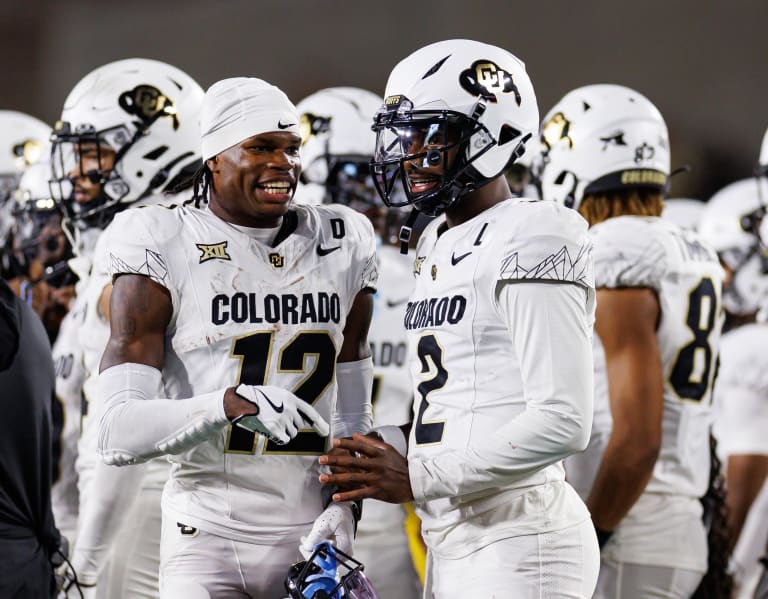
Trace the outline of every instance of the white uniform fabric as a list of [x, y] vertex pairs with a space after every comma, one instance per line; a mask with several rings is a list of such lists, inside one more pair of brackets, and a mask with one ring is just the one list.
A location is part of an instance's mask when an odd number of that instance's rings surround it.
[[74, 542], [77, 531], [79, 505], [78, 478], [75, 466], [81, 429], [82, 386], [85, 376], [85, 372], [77, 335], [82, 326], [86, 308], [80, 298], [76, 298], [71, 308], [62, 321], [57, 338], [52, 349], [56, 378], [56, 397], [63, 411], [64, 421], [60, 442], [61, 446], [61, 454], [51, 491], [52, 508], [57, 526], [62, 534], [68, 538], [70, 543]]
[[265, 544], [240, 541], [223, 537], [185, 525], [164, 512], [162, 521], [161, 574], [160, 582], [161, 596], [171, 599], [210, 599], [220, 597], [232, 597], [254, 599], [275, 599], [285, 597], [286, 593], [283, 584], [290, 565], [302, 560], [297, 542], [287, 541]]
[[[98, 455], [98, 437], [99, 415], [103, 409], [95, 388], [100, 362], [110, 334], [109, 323], [101, 310], [100, 301], [104, 288], [110, 284], [109, 259], [106, 243], [109, 237], [108, 226], [95, 242], [90, 277], [78, 296], [85, 305], [85, 313], [78, 337], [85, 373], [82, 394], [86, 408], [82, 418], [82, 435], [78, 444], [77, 468], [80, 493], [83, 498], [80, 507], [80, 528], [72, 559], [81, 579], [90, 584], [97, 583], [98, 593], [111, 597], [157, 597], [160, 535], [160, 494], [169, 476], [170, 465], [164, 456], [140, 466], [119, 469], [104, 465]], [[160, 197], [145, 198], [142, 203], [160, 202]]]
[[[108, 244], [112, 274], [144, 274], [168, 290], [174, 312], [169, 325], [163, 379], [165, 398], [180, 399], [212, 393], [238, 383], [280, 385], [312, 403], [330, 423], [336, 392], [334, 369], [346, 316], [358, 292], [376, 283], [375, 241], [370, 223], [357, 213], [340, 206], [295, 207], [296, 229], [273, 248], [253, 239], [208, 211], [184, 205], [171, 209], [153, 206], [120, 214], [115, 219]], [[301, 432], [291, 443], [279, 447], [238, 427], [226, 427], [222, 432], [183, 454], [172, 456], [172, 474], [163, 494], [163, 513], [174, 520], [219, 536], [254, 543], [284, 542], [304, 535], [322, 510], [317, 456], [328, 450], [328, 440], [310, 431]], [[140, 423], [122, 422], [132, 430]]]
[[718, 442], [718, 452], [725, 459], [730, 455], [759, 454], [768, 456], [768, 369], [768, 323], [756, 323], [745, 325], [730, 331], [723, 336], [720, 347], [720, 369], [715, 389], [715, 414], [713, 430]]
[[600, 565], [598, 546], [591, 521], [587, 519], [576, 525], [564, 529], [500, 540], [480, 548], [466, 556], [458, 559], [435, 560], [428, 554], [424, 598], [456, 599], [475, 598], [492, 599], [585, 599], [591, 597]]
[[[755, 323], [741, 326], [726, 333], [721, 340], [720, 353], [720, 370], [715, 387], [714, 416], [713, 430], [718, 442], [718, 454], [725, 465], [729, 455], [768, 455], [768, 349], [768, 325], [764, 323]], [[731, 559], [731, 564], [739, 589], [739, 597], [750, 597], [762, 568], [758, 561], [765, 551], [768, 534], [768, 482], [766, 482], [750, 509]]]
[[[412, 385], [407, 363], [407, 335], [402, 323], [406, 306], [414, 284], [413, 269], [413, 256], [402, 255], [394, 246], [381, 246], [378, 253], [379, 263], [378, 291], [374, 298], [374, 313], [368, 337], [374, 364], [374, 382], [372, 396], [375, 426], [402, 425], [409, 422], [412, 409]], [[365, 500], [354, 544], [354, 556], [365, 565], [365, 573], [382, 599], [415, 599], [421, 596], [421, 586], [410, 555], [408, 540], [404, 527], [406, 513], [401, 506], [375, 500]]]
[[416, 285], [403, 317], [409, 336], [411, 373], [414, 381], [414, 413], [408, 455], [410, 478], [424, 537], [433, 560], [460, 558], [500, 539], [562, 530], [589, 519], [586, 507], [563, 477], [562, 457], [584, 448], [589, 435], [592, 413], [592, 359], [590, 347], [594, 317], [594, 294], [591, 249], [586, 222], [575, 212], [552, 203], [508, 199], [460, 225], [445, 230], [443, 219], [432, 221], [420, 239], [415, 260]]
[[[700, 573], [706, 570], [707, 549], [699, 499], [707, 491], [710, 467], [709, 432], [711, 424], [712, 384], [722, 325], [721, 294], [723, 272], [716, 254], [691, 231], [682, 230], [673, 223], [657, 218], [623, 216], [604, 221], [590, 230], [595, 249], [595, 280], [597, 289], [640, 287], [653, 289], [658, 297], [661, 313], [657, 333], [664, 377], [664, 399], [661, 449], [651, 478], [643, 495], [631, 509], [603, 550], [603, 558], [612, 561], [690, 569]], [[609, 406], [603, 354], [596, 353], [596, 412]], [[584, 493], [589, 493], [598, 465], [582, 463], [590, 472], [592, 478], [579, 484]], [[600, 429], [607, 421], [598, 419], [591, 435], [606, 441], [610, 432]], [[569, 470], [576, 477], [586, 478], [573, 460]], [[601, 453], [595, 452], [592, 457], [599, 460]]]

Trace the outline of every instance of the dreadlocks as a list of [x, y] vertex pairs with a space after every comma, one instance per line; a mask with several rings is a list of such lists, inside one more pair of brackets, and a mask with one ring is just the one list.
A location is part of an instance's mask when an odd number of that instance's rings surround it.
[[717, 444], [716, 439], [710, 434], [710, 450], [711, 462], [709, 486], [707, 492], [701, 500], [704, 510], [704, 521], [708, 531], [708, 569], [691, 599], [730, 599], [733, 589], [733, 579], [728, 570], [730, 555], [727, 522], [727, 509], [725, 504], [726, 490], [724, 478], [722, 474], [722, 465], [716, 453]]
[[210, 188], [212, 180], [212, 174], [209, 168], [205, 162], [203, 162], [199, 169], [194, 174], [192, 179], [193, 183], [193, 200], [196, 208], [200, 208], [201, 203], [207, 203]]

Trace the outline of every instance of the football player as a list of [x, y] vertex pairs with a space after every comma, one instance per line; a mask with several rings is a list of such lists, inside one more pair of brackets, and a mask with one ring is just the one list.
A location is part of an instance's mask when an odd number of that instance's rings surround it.
[[712, 390], [721, 326], [721, 289], [723, 274], [715, 252], [694, 234], [660, 218], [670, 170], [669, 141], [665, 122], [653, 103], [636, 91], [617, 85], [595, 85], [579, 88], [565, 95], [545, 116], [540, 134], [544, 145], [542, 184], [543, 198], [575, 209], [588, 220], [595, 249], [595, 282], [598, 292], [595, 346], [596, 385], [594, 426], [588, 451], [565, 462], [568, 475], [587, 502], [603, 552], [596, 597], [616, 599], [665, 596], [689, 598], [707, 570], [707, 538], [700, 500], [707, 490], [710, 470], [710, 430]]
[[730, 184], [718, 192], [710, 199], [702, 216], [700, 228], [701, 235], [716, 249], [727, 274], [723, 298], [731, 327], [723, 337], [720, 349], [720, 366], [715, 392], [714, 432], [726, 465], [729, 541], [733, 550], [732, 568], [740, 597], [750, 596], [760, 569], [758, 559], [763, 554], [768, 533], [768, 521], [764, 518], [768, 499], [766, 477], [768, 473], [768, 444], [765, 433], [768, 428], [768, 328], [765, 321], [768, 316], [768, 254], [759, 232], [764, 221], [765, 202], [768, 185], [764, 178], [750, 178]]
[[[382, 98], [364, 89], [348, 87], [337, 87], [318, 91], [298, 103], [302, 133], [302, 183], [296, 193], [297, 202], [307, 197], [319, 198], [322, 203], [338, 203], [346, 205], [367, 216], [377, 234], [379, 269], [379, 289], [374, 297], [374, 310], [369, 336], [374, 371], [372, 401], [375, 425], [401, 425], [408, 422], [412, 404], [410, 375], [406, 367], [407, 339], [402, 323], [402, 314], [413, 286], [412, 263], [394, 245], [389, 224], [399, 211], [388, 214], [373, 185], [370, 166], [375, 140], [369, 123], [382, 104]], [[406, 513], [400, 506], [373, 500], [367, 501], [355, 538], [355, 556], [366, 565], [366, 573], [383, 599], [404, 599], [420, 597], [420, 584], [412, 562], [405, 530]]]
[[[592, 410], [592, 358], [590, 346], [594, 308], [591, 250], [585, 221], [576, 213], [554, 204], [513, 198], [503, 172], [512, 156], [521, 157], [538, 126], [538, 110], [532, 85], [522, 62], [501, 48], [469, 40], [449, 40], [423, 47], [399, 63], [388, 78], [385, 103], [373, 121], [378, 140], [372, 164], [378, 192], [389, 206], [405, 203], [436, 219], [428, 225], [417, 246], [413, 270], [417, 281], [402, 318], [410, 340], [409, 362], [415, 398], [411, 431], [382, 426], [375, 430], [382, 440], [362, 435], [333, 441], [335, 446], [360, 455], [326, 455], [319, 459], [337, 470], [321, 476], [323, 483], [353, 486], [333, 493], [335, 501], [372, 497], [392, 502], [414, 501], [428, 549], [425, 597], [465, 597], [469, 587], [475, 597], [590, 596], [595, 586], [599, 559], [596, 537], [584, 504], [564, 478], [562, 458], [583, 449], [589, 436]], [[399, 201], [394, 192], [401, 185], [406, 198]]]
[[281, 593], [286, 564], [297, 560], [302, 535], [324, 536], [346, 551], [351, 547], [356, 506], [350, 503], [324, 505], [316, 457], [326, 450], [330, 421], [338, 437], [370, 429], [372, 368], [367, 338], [376, 281], [375, 239], [367, 219], [344, 206], [291, 206], [300, 170], [299, 113], [281, 90], [256, 78], [233, 78], [220, 81], [206, 91], [201, 111], [201, 146], [204, 163], [196, 178], [195, 199], [175, 208], [152, 206], [119, 214], [109, 232], [110, 269], [114, 279], [110, 310], [111, 334], [102, 362], [99, 387], [104, 406], [99, 435], [100, 454], [109, 464], [126, 465], [168, 454], [174, 466], [164, 490], [160, 580], [162, 597], [243, 595], [271, 598]]
[[18, 187], [22, 176], [29, 166], [45, 161], [50, 152], [49, 139], [51, 130], [49, 126], [32, 116], [19, 112], [7, 110], [0, 110], [0, 145], [3, 149], [0, 153], [0, 277], [8, 281], [14, 292], [25, 300], [31, 303], [35, 312], [41, 315], [47, 301], [47, 290], [45, 285], [30, 285], [30, 281], [39, 278], [42, 273], [41, 265], [37, 262], [30, 273], [30, 265], [25, 259], [25, 255], [14, 247], [13, 229], [15, 225], [15, 209], [14, 194]]
[[[80, 499], [79, 530], [72, 561], [79, 580], [88, 594], [113, 597], [157, 597], [158, 590], [160, 527], [160, 494], [169, 474], [169, 464], [161, 458], [142, 466], [120, 469], [103, 464], [97, 455], [98, 417], [101, 408], [93, 388], [100, 358], [109, 337], [108, 316], [111, 285], [102, 230], [118, 212], [128, 207], [157, 203], [162, 192], [169, 190], [199, 167], [199, 111], [204, 91], [190, 76], [175, 67], [155, 60], [129, 59], [103, 65], [85, 76], [68, 95], [53, 137], [54, 177], [51, 188], [67, 215], [65, 223], [79, 254], [74, 264], [83, 274], [75, 306], [65, 322], [65, 332], [53, 349], [57, 365], [57, 389], [65, 405], [73, 405], [68, 422], [83, 423], [76, 466]], [[76, 489], [65, 495], [74, 504]]]

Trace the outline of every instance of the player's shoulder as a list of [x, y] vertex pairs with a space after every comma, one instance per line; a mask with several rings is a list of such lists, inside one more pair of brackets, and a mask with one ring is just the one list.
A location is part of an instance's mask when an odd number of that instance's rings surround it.
[[674, 224], [656, 217], [626, 216], [613, 217], [594, 225], [590, 230], [590, 234], [595, 242], [595, 251], [603, 253], [619, 248], [635, 253], [644, 253], [649, 246], [658, 245], [659, 243], [666, 244], [679, 229]]
[[136, 243], [146, 240], [161, 242], [171, 239], [177, 236], [183, 225], [186, 206], [170, 204], [156, 204], [129, 208], [117, 214], [106, 230], [111, 243], [123, 239]]
[[374, 241], [374, 230], [369, 220], [362, 214], [346, 206], [338, 204], [324, 204], [320, 205], [297, 205], [295, 210], [305, 214], [307, 219], [316, 223], [322, 236], [329, 239], [338, 239], [347, 238], [354, 241], [369, 242]]
[[673, 224], [654, 217], [618, 216], [606, 220], [593, 226], [589, 231], [594, 244], [595, 273], [597, 286], [605, 288], [643, 287], [658, 289], [670, 258], [674, 232], [676, 228]]
[[594, 287], [591, 245], [586, 221], [575, 211], [553, 202], [516, 199], [498, 204], [492, 214], [495, 221], [494, 244], [498, 246], [503, 258], [500, 275], [502, 279], [574, 282], [589, 287]]

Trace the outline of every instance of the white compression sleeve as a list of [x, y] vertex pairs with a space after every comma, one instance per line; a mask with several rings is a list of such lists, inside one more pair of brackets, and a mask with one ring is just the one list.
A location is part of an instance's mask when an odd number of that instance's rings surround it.
[[593, 406], [593, 365], [591, 341], [592, 331], [591, 300], [588, 305], [585, 289], [569, 284], [524, 283], [506, 284], [500, 291], [499, 310], [505, 317], [514, 347], [519, 358], [526, 404], [525, 410], [511, 421], [486, 438], [481, 438], [464, 450], [447, 451], [431, 459], [409, 458], [409, 470], [414, 496], [417, 501], [468, 494], [524, 478], [572, 453], [583, 450], [589, 439]]
[[373, 378], [373, 364], [371, 356], [358, 361], [337, 363], [336, 368], [336, 374], [338, 386], [338, 395], [333, 420], [333, 433], [336, 438], [349, 437], [355, 432], [366, 434], [371, 428], [373, 419], [372, 414], [371, 398]]
[[99, 375], [98, 391], [103, 409], [99, 422], [99, 451], [105, 464], [116, 465], [135, 464], [163, 454], [178, 454], [197, 445], [229, 424], [223, 405], [224, 389], [190, 398], [175, 400], [157, 398], [160, 391], [161, 374], [157, 369], [143, 364], [125, 363], [108, 368]]

